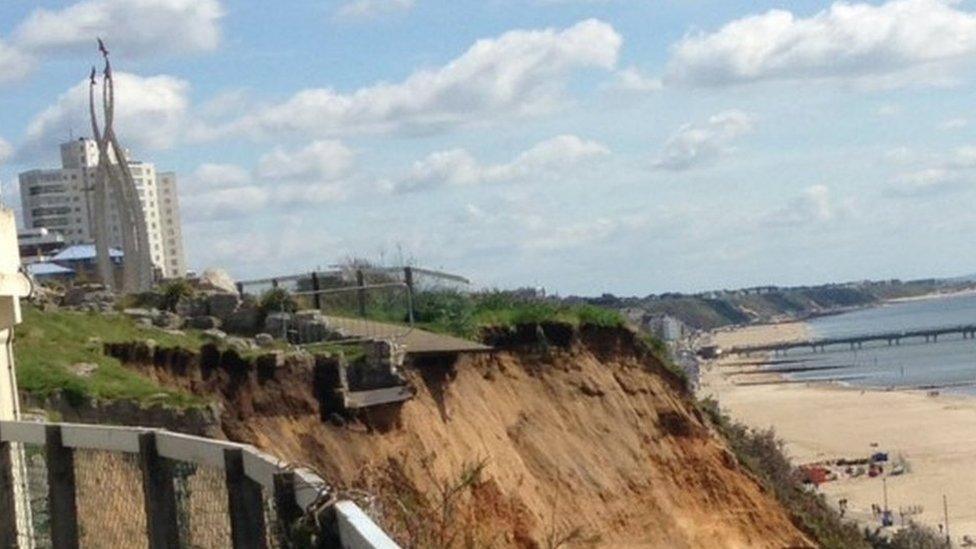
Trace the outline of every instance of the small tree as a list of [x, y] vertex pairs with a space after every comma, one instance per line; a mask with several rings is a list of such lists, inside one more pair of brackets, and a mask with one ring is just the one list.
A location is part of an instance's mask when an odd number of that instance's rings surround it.
[[168, 283], [162, 287], [161, 307], [166, 311], [175, 312], [177, 305], [181, 299], [194, 296], [194, 289], [190, 283], [184, 279], [178, 279]]
[[291, 293], [284, 289], [280, 288], [274, 288], [262, 294], [259, 303], [259, 308], [264, 316], [278, 312], [285, 312], [289, 313], [294, 312], [298, 309], [298, 305]]

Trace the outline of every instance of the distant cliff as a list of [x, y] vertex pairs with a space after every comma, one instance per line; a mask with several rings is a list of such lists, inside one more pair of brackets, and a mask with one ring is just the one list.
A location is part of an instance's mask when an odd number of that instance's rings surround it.
[[620, 309], [635, 309], [651, 314], [665, 314], [676, 317], [691, 327], [707, 330], [729, 325], [797, 319], [840, 312], [850, 309], [875, 305], [891, 299], [923, 295], [931, 293], [957, 291], [974, 287], [973, 281], [966, 279], [924, 279], [904, 282], [897, 280], [851, 283], [789, 288], [765, 287], [687, 294], [672, 293], [642, 297], [621, 297], [606, 295], [596, 298], [568, 298], [572, 301], [582, 301], [595, 305]]

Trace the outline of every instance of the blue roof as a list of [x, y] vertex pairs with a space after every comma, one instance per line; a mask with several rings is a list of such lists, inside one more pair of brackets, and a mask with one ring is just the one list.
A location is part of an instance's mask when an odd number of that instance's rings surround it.
[[33, 276], [40, 276], [66, 274], [72, 274], [76, 272], [72, 269], [68, 268], [48, 262], [40, 262], [26, 265], [28, 273]]
[[[93, 259], [97, 256], [95, 244], [80, 244], [67, 247], [51, 258], [52, 261], [72, 261]], [[122, 258], [123, 252], [117, 248], [109, 248], [109, 254], [110, 258]]]

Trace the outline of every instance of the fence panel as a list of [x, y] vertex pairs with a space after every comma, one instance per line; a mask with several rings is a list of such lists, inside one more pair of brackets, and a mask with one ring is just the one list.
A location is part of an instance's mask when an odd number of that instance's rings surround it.
[[173, 467], [178, 521], [182, 547], [232, 547], [232, 542], [227, 490], [223, 471], [215, 468], [184, 462], [176, 462]]
[[[0, 421], [0, 494], [10, 494], [23, 483], [30, 513], [18, 513], [16, 520], [30, 520], [29, 527], [18, 528], [16, 546], [23, 548], [78, 547], [169, 547], [173, 541], [186, 548], [253, 548], [290, 546], [288, 526], [330, 494], [323, 480], [309, 471], [290, 469], [287, 465], [249, 446], [150, 429], [10, 421]], [[361, 534], [370, 536], [371, 543], [357, 547], [397, 547], [372, 522], [355, 525], [350, 539], [359, 540]], [[0, 515], [9, 517], [9, 500], [0, 500]], [[25, 460], [7, 458], [13, 451]], [[0, 535], [10, 534], [10, 528], [0, 528]], [[15, 470], [14, 462], [22, 463], [24, 469]]]
[[137, 455], [98, 450], [78, 449], [74, 451], [74, 460], [80, 543], [82, 547], [124, 547], [137, 549], [148, 547], [147, 529], [142, 487], [142, 474]]
[[[30, 542], [36, 549], [47, 549], [52, 547], [49, 498], [48, 473], [46, 456], [44, 446], [31, 444], [23, 444], [27, 473], [26, 478], [31, 517], [31, 531], [26, 533], [20, 532], [21, 543], [26, 547], [31, 547]], [[27, 542], [22, 541], [26, 538]]]

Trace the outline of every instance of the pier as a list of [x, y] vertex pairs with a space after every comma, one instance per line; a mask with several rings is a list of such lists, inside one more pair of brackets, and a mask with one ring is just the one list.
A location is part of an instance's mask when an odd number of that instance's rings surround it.
[[888, 332], [841, 337], [827, 338], [818, 338], [759, 345], [736, 346], [725, 350], [726, 354], [747, 355], [754, 353], [765, 353], [784, 354], [791, 349], [806, 348], [814, 352], [826, 352], [827, 347], [838, 346], [847, 346], [850, 350], [861, 349], [864, 343], [879, 341], [886, 342], [889, 346], [901, 344], [902, 340], [910, 339], [921, 340], [925, 342], [937, 342], [940, 336], [960, 334], [965, 339], [976, 339], [976, 324], [958, 326], [893, 332]]

